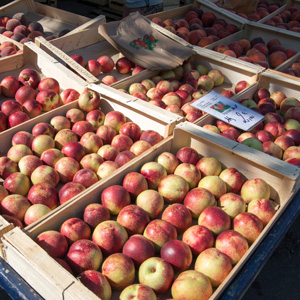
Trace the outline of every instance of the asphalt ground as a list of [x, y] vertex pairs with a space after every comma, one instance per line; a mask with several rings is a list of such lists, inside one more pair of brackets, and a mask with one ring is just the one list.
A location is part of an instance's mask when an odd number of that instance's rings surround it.
[[[263, 267], [242, 297], [242, 300], [292, 300], [300, 299], [300, 274], [299, 270], [300, 266], [300, 214], [295, 221], [290, 227], [284, 236], [280, 237], [282, 240], [275, 249], [268, 249], [272, 254], [269, 259], [265, 262]], [[111, 10], [106, 7], [101, 7], [93, 2], [93, 3], [86, 1], [57, 0], [57, 8], [72, 12], [78, 14], [93, 18], [101, 14], [107, 15], [107, 22], [120, 18], [119, 12], [115, 14]], [[0, 300], [9, 300], [11, 299], [4, 290], [0, 289]], [[0, 0], [0, 6], [10, 2], [6, 0]]]

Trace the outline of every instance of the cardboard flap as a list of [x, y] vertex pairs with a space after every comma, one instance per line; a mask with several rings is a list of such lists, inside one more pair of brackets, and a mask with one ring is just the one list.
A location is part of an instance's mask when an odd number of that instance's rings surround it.
[[135, 12], [119, 21], [107, 23], [99, 26], [98, 31], [107, 41], [129, 59], [139, 65], [150, 70], [172, 69], [180, 65], [192, 55], [196, 53], [194, 50], [188, 47], [182, 45], [171, 39], [154, 29], [148, 21], [139, 12]]

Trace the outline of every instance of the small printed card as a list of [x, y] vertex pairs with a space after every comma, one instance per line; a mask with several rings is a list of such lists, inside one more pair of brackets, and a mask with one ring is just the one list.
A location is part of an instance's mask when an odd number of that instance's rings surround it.
[[213, 90], [190, 105], [213, 116], [216, 118], [221, 120], [245, 131], [249, 131], [259, 123], [264, 120], [265, 117], [255, 111], [229, 99], [214, 91]]

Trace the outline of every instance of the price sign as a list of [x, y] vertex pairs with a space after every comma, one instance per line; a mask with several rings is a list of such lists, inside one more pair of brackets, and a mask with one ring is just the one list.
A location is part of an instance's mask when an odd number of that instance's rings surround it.
[[225, 122], [243, 130], [248, 131], [255, 127], [259, 123], [263, 121], [265, 117], [255, 111], [229, 99], [214, 91], [210, 92], [193, 103], [191, 105], [198, 109], [207, 113]]

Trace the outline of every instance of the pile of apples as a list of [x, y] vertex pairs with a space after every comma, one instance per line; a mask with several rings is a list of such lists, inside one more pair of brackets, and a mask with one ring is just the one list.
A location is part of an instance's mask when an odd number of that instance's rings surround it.
[[3, 57], [9, 56], [18, 53], [22, 53], [22, 50], [17, 47], [13, 42], [7, 41], [3, 41], [5, 42], [0, 43], [0, 58]]
[[45, 37], [47, 40], [51, 40], [66, 34], [70, 30], [62, 30], [57, 37], [53, 34], [48, 32], [44, 32], [44, 28], [43, 28], [42, 24], [37, 21], [30, 21], [27, 17], [23, 12], [16, 12], [12, 17], [4, 16], [0, 16], [0, 34], [10, 38], [23, 44], [29, 41], [34, 41], [36, 37], [41, 36]]
[[242, 131], [227, 123], [217, 119], [214, 124], [207, 124], [202, 127], [226, 137], [273, 156], [300, 167], [300, 100], [294, 97], [288, 97], [280, 90], [270, 93], [268, 89], [264, 88], [259, 88], [254, 95], [252, 99], [243, 99], [240, 103], [264, 115], [266, 119], [257, 125], [250, 131]]
[[282, 70], [282, 72], [289, 75], [294, 76], [299, 78], [300, 76], [300, 59], [297, 60], [288, 67], [286, 69]]
[[235, 24], [230, 24], [224, 18], [219, 18], [212, 12], [207, 11], [205, 12], [201, 9], [196, 7], [192, 7], [184, 16], [184, 17], [176, 21], [171, 19], [162, 20], [158, 17], [151, 18], [151, 21], [163, 27], [193, 45], [204, 47], [210, 44], [228, 36], [240, 30]]
[[32, 118], [38, 117], [41, 113], [50, 111], [61, 105], [77, 100], [79, 97], [79, 92], [71, 88], [61, 91], [59, 83], [55, 78], [47, 77], [42, 80], [39, 73], [34, 68], [26, 68], [21, 70], [17, 76], [9, 75], [3, 78], [0, 83], [0, 95], [8, 99], [1, 102], [0, 113], [0, 132], [18, 125]]
[[[121, 89], [122, 91], [168, 111], [185, 117], [186, 120], [190, 122], [194, 122], [198, 119], [205, 113], [190, 105], [194, 102], [215, 88], [221, 89], [225, 79], [223, 73], [217, 69], [210, 69], [204, 65], [194, 63], [188, 60], [181, 65], [172, 70], [162, 70], [159, 74], [141, 81], [130, 84], [128, 90]], [[248, 82], [244, 80], [238, 82], [230, 89], [223, 89], [220, 93], [229, 98], [251, 85]]]
[[103, 55], [96, 59], [91, 59], [86, 62], [83, 56], [79, 54], [73, 54], [69, 56], [83, 67], [87, 69], [91, 74], [97, 77], [101, 74], [106, 74], [101, 80], [102, 83], [106, 85], [110, 85], [115, 83], [119, 80], [113, 75], [108, 73], [112, 72], [115, 69], [119, 74], [123, 74], [134, 75], [144, 70], [144, 68], [138, 65], [135, 65], [132, 61], [127, 58], [123, 56], [119, 58], [115, 63], [111, 56]]
[[[267, 0], [259, 0], [257, 4], [255, 12], [252, 14], [247, 14], [249, 15], [242, 13], [229, 9], [226, 9], [229, 11], [236, 14], [241, 17], [242, 17], [247, 20], [256, 22], [266, 17], [270, 14], [274, 12], [280, 8], [281, 6], [279, 2], [271, 2]], [[219, 6], [220, 4], [217, 2], [215, 3]]]
[[135, 123], [127, 120], [126, 116], [121, 111], [110, 111], [105, 114], [99, 109], [100, 99], [98, 94], [87, 89], [80, 94], [78, 101], [80, 108], [72, 108], [68, 110], [65, 116], [54, 116], [49, 123], [40, 122], [33, 127], [31, 132], [23, 131], [16, 132], [11, 141], [12, 145], [5, 156], [0, 156], [0, 176], [3, 180], [3, 187], [1, 184], [0, 213], [11, 222], [24, 225], [28, 225], [55, 208], [110, 174], [163, 139], [159, 133], [153, 130], [143, 130]]
[[213, 50], [227, 55], [233, 57], [237, 58], [250, 63], [257, 64], [265, 68], [269, 68], [274, 69], [281, 65], [287, 60], [298, 53], [296, 50], [291, 48], [286, 48], [282, 45], [280, 40], [276, 38], [267, 41], [261, 37], [256, 37], [250, 40], [245, 38], [235, 41], [233, 41], [227, 44], [222, 43], [214, 47]]
[[209, 299], [213, 292], [225, 279], [276, 213], [276, 205], [270, 198], [270, 185], [261, 178], [246, 179], [237, 169], [223, 166], [216, 157], [202, 156], [192, 147], [184, 147], [175, 152], [162, 152], [152, 161], [146, 162], [136, 171], [128, 172], [123, 178], [121, 184], [114, 184], [104, 189], [96, 203], [88, 204], [79, 216], [67, 219], [59, 226], [59, 230], [48, 230], [39, 234], [35, 240], [45, 251], [103, 300], [110, 300], [113, 292], [120, 293], [119, 300], [129, 299], [154, 300], [161, 297], [185, 300], [196, 299]]

